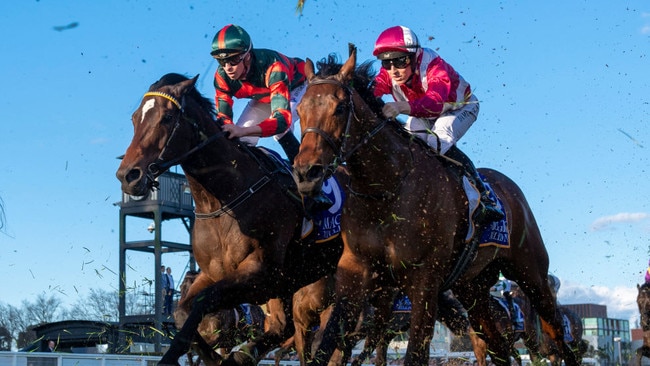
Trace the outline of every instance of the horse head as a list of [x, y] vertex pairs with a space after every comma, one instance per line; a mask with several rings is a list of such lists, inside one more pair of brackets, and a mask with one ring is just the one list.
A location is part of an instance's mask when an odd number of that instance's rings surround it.
[[302, 140], [299, 153], [294, 160], [294, 178], [302, 195], [312, 195], [320, 191], [322, 183], [340, 166], [346, 164], [349, 158], [376, 133], [381, 127], [373, 129], [372, 126], [384, 126], [377, 120], [384, 102], [373, 96], [371, 87], [375, 72], [372, 67], [372, 61], [368, 61], [356, 66], [356, 48], [350, 44], [350, 56], [344, 64], [337, 63], [335, 56], [331, 55], [318, 63], [319, 70], [317, 75], [314, 71], [314, 63], [307, 58], [305, 72], [308, 82], [306, 91], [297, 108], [301, 123], [302, 133]]
[[637, 303], [641, 318], [641, 326], [644, 331], [650, 331], [650, 283], [645, 283], [641, 285], [637, 285], [638, 290]]
[[178, 74], [167, 74], [151, 86], [132, 116], [134, 134], [131, 142], [116, 173], [117, 178], [122, 182], [122, 189], [125, 193], [136, 196], [143, 196], [156, 186], [155, 178], [174, 165], [180, 162], [181, 158], [196, 144], [199, 137], [199, 132], [196, 123], [197, 118], [188, 114], [186, 106], [205, 103], [195, 89], [195, 85], [198, 75], [191, 79]]

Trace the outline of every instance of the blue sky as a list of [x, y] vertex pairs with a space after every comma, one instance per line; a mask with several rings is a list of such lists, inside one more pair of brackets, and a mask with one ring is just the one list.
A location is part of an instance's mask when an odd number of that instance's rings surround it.
[[[477, 164], [504, 171], [522, 187], [535, 214], [549, 252], [552, 272], [561, 279], [560, 302], [607, 304], [610, 318], [636, 319], [635, 295], [649, 259], [650, 211], [649, 191], [650, 107], [650, 4], [646, 1], [552, 1], [522, 4], [516, 1], [421, 2], [417, 6], [381, 0], [369, 4], [307, 0], [302, 17], [295, 13], [295, 1], [157, 1], [119, 0], [108, 2], [35, 0], [0, 3], [0, 71], [4, 85], [0, 102], [3, 118], [0, 129], [0, 197], [4, 199], [7, 221], [0, 239], [0, 276], [3, 280], [2, 302], [15, 305], [40, 293], [56, 293], [69, 304], [92, 288], [117, 289], [119, 214], [120, 186], [113, 175], [132, 136], [130, 117], [148, 86], [168, 71], [200, 76], [198, 87], [205, 96], [213, 97], [212, 76], [217, 65], [209, 55], [212, 37], [224, 24], [237, 23], [249, 31], [256, 47], [277, 49], [287, 55], [318, 60], [333, 52], [345, 58], [349, 41], [357, 44], [359, 61], [371, 60], [373, 43], [381, 30], [397, 24], [412, 27], [425, 47], [434, 48], [470, 82], [481, 103], [480, 117], [459, 145]], [[138, 287], [154, 276], [153, 256], [131, 255], [129, 281]], [[186, 255], [163, 256], [179, 280], [188, 261]], [[149, 221], [131, 223], [126, 232], [142, 238], [153, 237], [146, 231]], [[164, 240], [187, 240], [181, 227], [165, 227]], [[268, 140], [262, 144], [278, 148]]]

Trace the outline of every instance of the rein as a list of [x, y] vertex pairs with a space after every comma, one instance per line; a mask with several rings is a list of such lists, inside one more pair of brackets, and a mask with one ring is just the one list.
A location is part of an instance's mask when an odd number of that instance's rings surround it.
[[[177, 118], [171, 133], [159, 155], [155, 162], [150, 164], [147, 169], [149, 177], [153, 183], [154, 188], [158, 186], [158, 182], [155, 181], [154, 176], [158, 175], [161, 172], [183, 161], [188, 157], [211, 143], [219, 137], [223, 136], [223, 132], [208, 137], [199, 129], [197, 124], [193, 120], [185, 118], [185, 98], [184, 94], [180, 102], [170, 94], [159, 92], [147, 92], [142, 97], [153, 96], [161, 97], [170, 101], [179, 109], [180, 113]], [[179, 157], [166, 161], [163, 158], [166, 151], [180, 126], [181, 120], [189, 121], [199, 131], [202, 142]]]
[[[146, 92], [143, 97], [152, 96], [161, 97], [170, 101], [179, 109], [180, 113], [177, 118], [171, 133], [159, 155], [155, 162], [150, 164], [147, 169], [147, 175], [152, 183], [152, 188], [158, 188], [159, 184], [154, 177], [169, 168], [182, 162], [195, 153], [201, 150], [225, 134], [223, 131], [208, 137], [200, 128], [194, 120], [185, 117], [185, 96], [183, 95], [180, 103], [176, 98], [168, 94], [160, 92]], [[163, 156], [174, 137], [178, 128], [180, 127], [181, 121], [189, 121], [198, 132], [200, 136], [201, 142], [180, 156], [170, 160], [164, 160]], [[223, 204], [221, 208], [213, 212], [207, 213], [195, 213], [196, 219], [204, 219], [217, 218], [232, 211], [244, 202], [250, 197], [271, 181], [270, 177], [273, 173], [264, 168], [265, 174], [257, 181], [227, 204]], [[247, 151], [258, 163], [263, 168], [263, 164], [249, 151]]]
[[[326, 132], [316, 127], [308, 127], [303, 131], [301, 139], [308, 133], [315, 133], [322, 137], [333, 150], [337, 152], [333, 162], [328, 165], [325, 170], [325, 179], [327, 179], [334, 173], [338, 166], [345, 163], [352, 155], [355, 152], [370, 141], [379, 131], [385, 127], [388, 121], [383, 120], [371, 131], [364, 136], [359, 143], [354, 146], [346, 153], [344, 148], [349, 137], [349, 132], [353, 118], [358, 122], [360, 121], [355, 112], [353, 97], [353, 92], [350, 86], [333, 79], [317, 79], [309, 82], [308, 87], [313, 85], [328, 84], [340, 87], [346, 92], [350, 106], [344, 134], [339, 139], [335, 140]], [[341, 144], [337, 147], [337, 140]]]

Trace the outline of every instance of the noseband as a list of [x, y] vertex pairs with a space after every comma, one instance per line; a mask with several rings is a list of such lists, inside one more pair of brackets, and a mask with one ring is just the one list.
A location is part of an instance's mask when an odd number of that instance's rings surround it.
[[301, 139], [308, 133], [315, 133], [322, 137], [333, 150], [335, 153], [335, 159], [325, 168], [325, 179], [329, 178], [340, 164], [344, 164], [354, 152], [364, 145], [386, 125], [387, 120], [383, 120], [357, 144], [347, 152], [345, 150], [346, 143], [349, 137], [349, 132], [353, 118], [358, 122], [360, 121], [355, 112], [355, 106], [353, 100], [353, 89], [348, 85], [333, 79], [314, 79], [308, 83], [308, 88], [314, 85], [327, 84], [338, 86], [344, 90], [348, 98], [349, 106], [349, 110], [345, 128], [343, 135], [336, 139], [322, 129], [315, 127], [309, 127], [305, 128], [302, 134]]

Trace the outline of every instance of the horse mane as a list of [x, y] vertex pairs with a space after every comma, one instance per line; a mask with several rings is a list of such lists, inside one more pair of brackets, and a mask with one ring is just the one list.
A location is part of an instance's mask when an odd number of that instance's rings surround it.
[[[355, 68], [351, 83], [351, 85], [366, 103], [376, 116], [381, 120], [385, 120], [382, 110], [385, 103], [382, 99], [375, 96], [373, 92], [374, 86], [374, 80], [377, 74], [376, 70], [373, 67], [373, 61], [369, 60], [362, 63]], [[324, 79], [338, 74], [343, 65], [339, 60], [336, 54], [331, 54], [316, 63], [318, 71], [316, 75], [317, 78]], [[428, 153], [434, 153], [433, 149], [424, 140], [417, 138], [404, 128], [404, 126], [397, 119], [389, 119], [387, 124], [392, 126], [404, 138], [422, 146], [424, 151]]]
[[[194, 100], [196, 101], [200, 108], [210, 115], [214, 120], [216, 116], [215, 107], [211, 99], [205, 97], [193, 86], [186, 94]], [[177, 84], [181, 82], [189, 80], [189, 78], [181, 74], [175, 73], [169, 73], [164, 75], [150, 86], [149, 91], [155, 91], [165, 86], [169, 86]], [[222, 123], [220, 119], [216, 122]]]
[[[377, 73], [373, 67], [372, 60], [368, 60], [359, 65], [355, 68], [351, 83], [351, 85], [376, 115], [382, 118], [381, 110], [384, 105], [383, 100], [374, 96], [373, 91], [373, 87], [374, 79]], [[316, 63], [318, 71], [315, 76], [323, 79], [338, 74], [343, 65], [339, 60], [337, 54], [331, 54]]]

